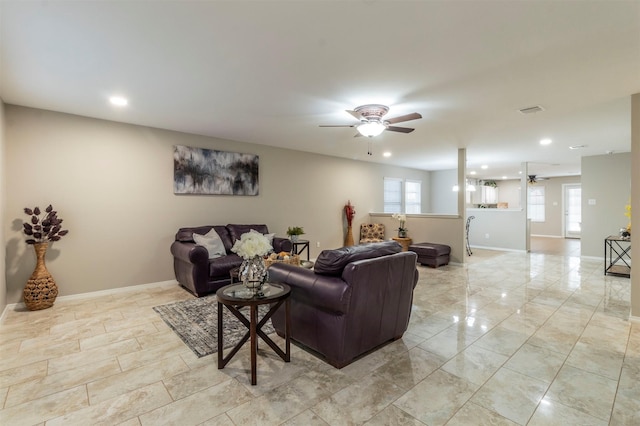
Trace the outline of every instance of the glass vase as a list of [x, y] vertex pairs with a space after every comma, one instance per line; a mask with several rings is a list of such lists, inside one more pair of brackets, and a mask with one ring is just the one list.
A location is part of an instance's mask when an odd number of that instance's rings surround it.
[[261, 256], [256, 256], [244, 260], [241, 265], [239, 271], [239, 279], [244, 285], [246, 287], [255, 294], [260, 291], [263, 285], [267, 280], [267, 269]]

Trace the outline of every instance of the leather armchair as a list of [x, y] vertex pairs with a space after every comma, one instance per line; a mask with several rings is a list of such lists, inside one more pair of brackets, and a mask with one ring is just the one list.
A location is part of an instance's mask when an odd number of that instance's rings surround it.
[[[408, 328], [414, 289], [418, 279], [418, 272], [416, 266], [417, 255], [412, 252], [401, 252], [401, 246], [393, 241], [387, 241], [323, 251], [317, 258], [314, 271], [291, 265], [283, 264], [273, 265], [269, 270], [269, 281], [288, 284], [291, 288], [291, 337], [314, 352], [334, 367], [341, 368], [352, 362], [358, 357], [390, 341], [399, 339]], [[284, 335], [285, 312], [280, 308], [271, 319], [279, 335]]]

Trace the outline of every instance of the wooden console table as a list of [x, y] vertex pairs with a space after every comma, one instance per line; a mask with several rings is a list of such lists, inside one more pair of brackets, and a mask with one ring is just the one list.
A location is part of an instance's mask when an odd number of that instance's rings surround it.
[[617, 236], [610, 236], [605, 238], [604, 243], [605, 258], [604, 273], [605, 275], [609, 274], [627, 277], [630, 277], [631, 267], [631, 239]]

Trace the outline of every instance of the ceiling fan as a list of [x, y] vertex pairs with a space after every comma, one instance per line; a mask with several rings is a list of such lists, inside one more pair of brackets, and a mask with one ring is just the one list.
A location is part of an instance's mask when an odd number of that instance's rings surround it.
[[345, 110], [361, 122], [349, 125], [321, 125], [318, 127], [355, 127], [358, 131], [355, 137], [363, 136], [372, 137], [377, 136], [386, 130], [403, 133], [409, 133], [415, 130], [413, 128], [394, 126], [392, 124], [408, 121], [422, 118], [421, 114], [417, 113], [413, 113], [387, 119], [382, 118], [389, 111], [389, 107], [377, 104], [369, 104], [356, 107], [354, 110]]
[[528, 183], [533, 184], [534, 184], [539, 181], [547, 180], [548, 178], [537, 177], [537, 175], [528, 175]]

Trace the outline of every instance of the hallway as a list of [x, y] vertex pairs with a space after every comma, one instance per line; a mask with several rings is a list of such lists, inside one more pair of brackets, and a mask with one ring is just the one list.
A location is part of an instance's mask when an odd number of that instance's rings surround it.
[[575, 256], [579, 257], [581, 254], [581, 240], [579, 239], [559, 238], [549, 237], [531, 236], [531, 253], [540, 254], [571, 256]]

